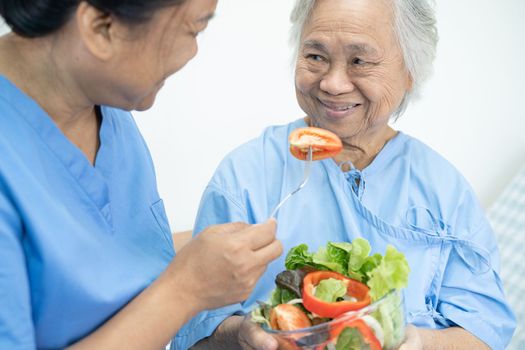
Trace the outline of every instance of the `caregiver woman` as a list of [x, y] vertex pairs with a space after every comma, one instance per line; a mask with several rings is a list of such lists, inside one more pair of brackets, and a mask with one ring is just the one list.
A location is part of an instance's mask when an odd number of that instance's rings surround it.
[[183, 67], [197, 52], [196, 36], [206, 27], [218, 0], [88, 0], [0, 0], [0, 13], [13, 32], [0, 38], [0, 349], [64, 348], [109, 349], [161, 349], [185, 322], [200, 311], [238, 302], [247, 298], [268, 263], [281, 254], [281, 243], [275, 239], [275, 221], [253, 226], [237, 223], [213, 226], [175, 255], [165, 211], [157, 191], [153, 166], [148, 150], [130, 114], [124, 111], [149, 109], [166, 78]]

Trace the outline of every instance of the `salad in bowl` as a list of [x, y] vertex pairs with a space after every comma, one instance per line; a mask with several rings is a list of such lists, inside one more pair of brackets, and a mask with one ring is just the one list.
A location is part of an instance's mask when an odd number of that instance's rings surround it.
[[285, 263], [286, 270], [277, 275], [275, 288], [269, 301], [260, 303], [251, 313], [252, 321], [258, 323], [278, 340], [281, 349], [342, 350], [356, 350], [360, 349], [383, 350], [396, 349], [404, 338], [405, 324], [404, 302], [402, 291], [408, 284], [409, 267], [405, 256], [392, 246], [388, 245], [384, 255], [378, 254], [370, 255], [371, 247], [368, 241], [362, 238], [358, 238], [350, 242], [330, 242], [316, 252], [309, 252], [307, 245], [303, 244], [292, 248], [287, 255]]

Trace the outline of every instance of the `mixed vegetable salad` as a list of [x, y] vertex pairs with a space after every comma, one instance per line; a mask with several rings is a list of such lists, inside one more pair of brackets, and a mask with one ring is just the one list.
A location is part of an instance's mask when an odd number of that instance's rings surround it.
[[[314, 253], [308, 252], [308, 245], [302, 244], [290, 249], [285, 262], [286, 269], [276, 277], [276, 287], [269, 301], [254, 309], [252, 313], [252, 320], [271, 332], [278, 333], [288, 332], [294, 340], [294, 349], [344, 349], [348, 350], [359, 349], [381, 350], [395, 348], [404, 337], [404, 313], [400, 290], [408, 285], [409, 266], [405, 256], [391, 245], [387, 246], [384, 256], [378, 253], [370, 255], [371, 247], [368, 241], [362, 238], [357, 238], [350, 243], [346, 242], [339, 243], [331, 242]], [[308, 334], [300, 330], [317, 330]], [[357, 312], [357, 317], [348, 312]]]

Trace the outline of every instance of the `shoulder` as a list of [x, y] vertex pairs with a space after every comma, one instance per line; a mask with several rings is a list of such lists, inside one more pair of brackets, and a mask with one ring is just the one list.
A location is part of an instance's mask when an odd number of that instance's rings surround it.
[[397, 152], [396, 157], [404, 163], [407, 168], [406, 171], [410, 171], [412, 175], [422, 179], [429, 186], [440, 186], [446, 183], [448, 188], [452, 187], [456, 189], [471, 190], [469, 183], [456, 167], [444, 157], [432, 148], [416, 138], [402, 133], [399, 135], [401, 139], [400, 146]]
[[0, 140], [15, 140], [24, 134], [32, 132], [32, 129], [30, 129], [28, 124], [23, 117], [23, 112], [18, 109], [4, 96], [0, 95]]
[[436, 151], [421, 141], [406, 134], [402, 134], [404, 141], [397, 153], [397, 157], [405, 163], [403, 171], [410, 185], [409, 192], [414, 202], [426, 205], [432, 210], [433, 214], [461, 235], [469, 235], [478, 230], [479, 226], [486, 226], [485, 214], [475, 192], [468, 181], [455, 166]]
[[20, 163], [23, 158], [32, 158], [36, 152], [39, 152], [41, 145], [39, 142], [39, 135], [26, 119], [22, 115], [23, 111], [18, 110], [7, 101], [0, 96], [0, 172], [4, 171], [15, 172], [20, 171]]

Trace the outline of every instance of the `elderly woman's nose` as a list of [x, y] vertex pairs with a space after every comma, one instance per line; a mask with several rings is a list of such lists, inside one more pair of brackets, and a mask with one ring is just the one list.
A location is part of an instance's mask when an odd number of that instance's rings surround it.
[[338, 95], [350, 92], [354, 89], [350, 74], [345, 67], [334, 66], [325, 74], [321, 80], [320, 84], [320, 88], [327, 93], [333, 95]]

